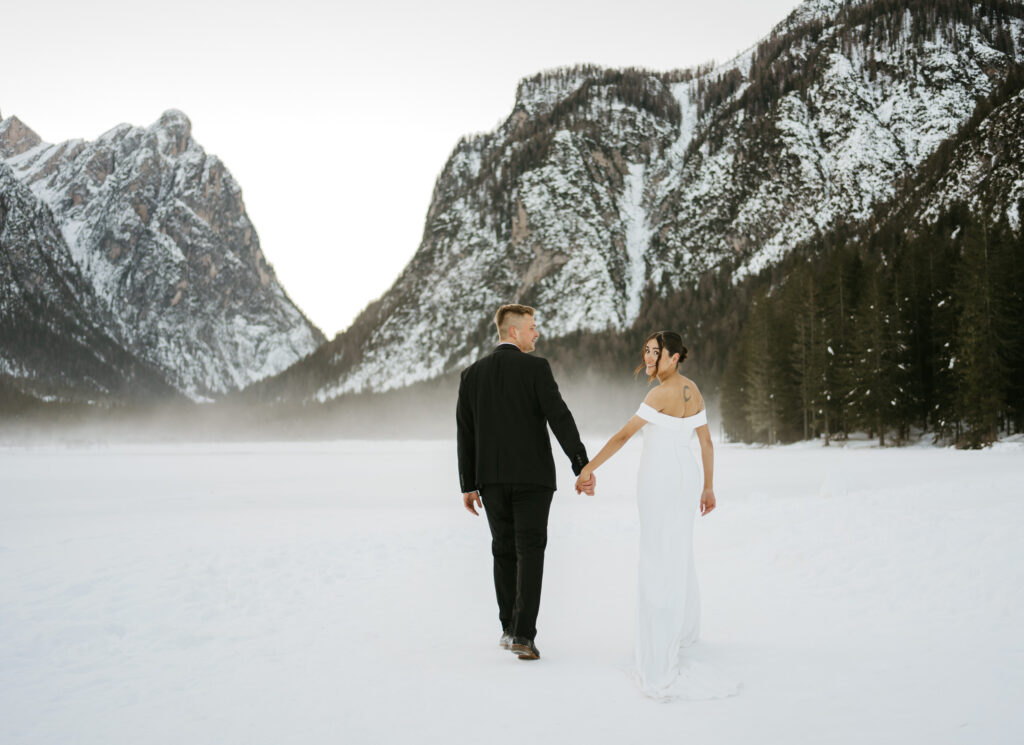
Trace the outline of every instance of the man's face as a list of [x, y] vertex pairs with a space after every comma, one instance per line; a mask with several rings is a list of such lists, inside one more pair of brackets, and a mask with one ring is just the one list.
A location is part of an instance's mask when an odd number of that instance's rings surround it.
[[509, 333], [512, 341], [519, 347], [521, 351], [528, 353], [534, 351], [536, 342], [539, 336], [534, 318], [529, 315], [524, 315], [516, 318], [510, 325]]

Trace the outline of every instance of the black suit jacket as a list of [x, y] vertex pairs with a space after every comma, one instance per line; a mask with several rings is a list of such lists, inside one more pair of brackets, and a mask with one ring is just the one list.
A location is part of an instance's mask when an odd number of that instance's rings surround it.
[[556, 489], [555, 469], [546, 423], [550, 427], [577, 475], [589, 461], [572, 415], [560, 394], [547, 360], [524, 353], [514, 346], [502, 345], [464, 370], [461, 376], [456, 415], [459, 475], [462, 493], [472, 492], [487, 484], [531, 484]]

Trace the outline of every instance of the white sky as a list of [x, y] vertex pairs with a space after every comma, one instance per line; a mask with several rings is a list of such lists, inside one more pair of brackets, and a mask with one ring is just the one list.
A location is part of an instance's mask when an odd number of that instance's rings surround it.
[[4, 63], [0, 68], [0, 113], [17, 116], [48, 142], [95, 137], [121, 122], [149, 126], [168, 108], [182, 109], [192, 120], [194, 138], [209, 152], [219, 156], [242, 186], [247, 210], [260, 236], [263, 251], [294, 301], [329, 337], [348, 326], [362, 308], [386, 291], [418, 247], [434, 182], [461, 135], [492, 129], [511, 112], [517, 80], [547, 68], [580, 63], [668, 70], [728, 59], [765, 35], [798, 4], [798, 0], [631, 0], [524, 0], [494, 4], [477, 0], [346, 2], [295, 0], [288, 2], [193, 0], [147, 5], [124, 0], [4, 2], [0, 22]]

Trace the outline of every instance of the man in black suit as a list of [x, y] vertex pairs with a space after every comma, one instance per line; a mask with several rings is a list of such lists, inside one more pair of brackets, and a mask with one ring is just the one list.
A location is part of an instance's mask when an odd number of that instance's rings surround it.
[[[534, 308], [522, 305], [505, 305], [498, 309], [495, 317], [500, 343], [492, 352], [462, 371], [456, 415], [459, 475], [465, 508], [476, 515], [482, 499], [491, 532], [495, 587], [503, 633], [500, 644], [523, 660], [540, 658], [534, 641], [539, 608], [549, 508], [556, 485], [554, 464], [546, 423], [571, 461], [576, 476], [589, 461], [571, 413], [560, 395], [547, 360], [530, 356], [539, 335], [534, 319]], [[595, 483], [593, 479], [582, 488], [592, 496]]]

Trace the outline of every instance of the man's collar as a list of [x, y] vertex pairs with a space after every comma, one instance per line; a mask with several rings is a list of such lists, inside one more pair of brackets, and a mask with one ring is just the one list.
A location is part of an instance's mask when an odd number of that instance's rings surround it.
[[496, 350], [508, 348], [514, 349], [520, 351], [518, 346], [511, 342], [502, 342], [494, 349]]

